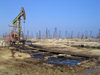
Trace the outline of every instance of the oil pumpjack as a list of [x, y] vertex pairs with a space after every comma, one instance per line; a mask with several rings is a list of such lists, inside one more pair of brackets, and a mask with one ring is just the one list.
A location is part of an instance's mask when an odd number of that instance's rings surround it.
[[10, 31], [9, 34], [9, 41], [11, 46], [13, 46], [19, 44], [25, 44], [25, 40], [23, 34], [22, 27], [22, 23], [21, 18], [22, 16], [25, 23], [26, 18], [25, 11], [23, 7], [22, 6], [21, 11], [18, 15], [13, 21], [13, 22], [12, 26], [10, 23], [9, 26]]

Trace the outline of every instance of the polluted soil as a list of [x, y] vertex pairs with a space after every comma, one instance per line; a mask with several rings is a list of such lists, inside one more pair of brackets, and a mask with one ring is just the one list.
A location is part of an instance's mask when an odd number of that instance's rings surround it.
[[[0, 75], [85, 75], [83, 74], [88, 75], [99, 75], [100, 73], [100, 67], [95, 65], [95, 62], [93, 62], [97, 60], [96, 59], [81, 61], [76, 62], [77, 64], [73, 64], [65, 65], [65, 61], [62, 62], [63, 63], [59, 62], [62, 64], [57, 63], [60, 61], [63, 61], [61, 59], [57, 60], [57, 58], [50, 58], [48, 59], [49, 61], [44, 60], [39, 58], [40, 57], [35, 57], [37, 56], [39, 56], [34, 54], [32, 57], [31, 55], [27, 53], [23, 53], [18, 51], [15, 51], [14, 57], [12, 57], [12, 54], [10, 49], [6, 48], [0, 48]], [[75, 60], [71, 60], [70, 62], [69, 58], [67, 61], [66, 59], [67, 64], [68, 62], [70, 63], [74, 62], [75, 63]]]

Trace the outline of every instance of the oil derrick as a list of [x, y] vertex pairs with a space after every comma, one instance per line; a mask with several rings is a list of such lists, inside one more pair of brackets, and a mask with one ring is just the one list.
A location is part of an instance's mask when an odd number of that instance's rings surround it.
[[9, 35], [9, 39], [10, 45], [16, 44], [17, 42], [20, 43], [21, 42], [22, 43], [26, 42], [25, 41], [23, 36], [22, 25], [21, 17], [23, 17], [25, 23], [26, 18], [25, 11], [23, 7], [22, 6], [21, 11], [18, 15], [13, 21], [13, 22], [12, 26], [10, 23], [9, 27], [10, 31]]

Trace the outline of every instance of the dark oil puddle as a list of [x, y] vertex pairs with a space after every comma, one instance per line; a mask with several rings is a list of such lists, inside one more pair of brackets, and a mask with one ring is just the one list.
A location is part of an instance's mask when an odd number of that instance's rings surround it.
[[[33, 58], [42, 60], [46, 62], [47, 63], [61, 65], [68, 65], [73, 66], [85, 60], [82, 60], [70, 59], [62, 57], [58, 58], [60, 57], [51, 57], [52, 55], [56, 55], [60, 53], [51, 53], [45, 54], [45, 53], [43, 50], [40, 50], [40, 52], [35, 53], [34, 50], [31, 52], [30, 53], [27, 49], [28, 52], [26, 52], [30, 54], [34, 57]], [[31, 42], [27, 42], [26, 45], [31, 45]], [[44, 53], [44, 54], [40, 54], [42, 53], [39, 53], [43, 51]], [[47, 57], [47, 59], [45, 61], [45, 57]]]
[[74, 66], [79, 63], [83, 61], [81, 60], [72, 59], [62, 58], [50, 58], [45, 62], [48, 63], [60, 65], [67, 65]]
[[[70, 66], [74, 66], [79, 63], [82, 62], [84, 60], [68, 59], [68, 58], [60, 57], [60, 58], [59, 57], [50, 57], [50, 56], [52, 56], [52, 54], [33, 54], [33, 56], [35, 59], [38, 59], [39, 58], [40, 60], [44, 60], [46, 63], [50, 63], [50, 64], [56, 64], [56, 65], [70, 65]], [[48, 57], [48, 59], [47, 60], [45, 60], [45, 57]], [[49, 57], [48, 56], [49, 56]]]
[[33, 56], [36, 60], [38, 58], [42, 60], [44, 59], [45, 55], [39, 54], [34, 54]]

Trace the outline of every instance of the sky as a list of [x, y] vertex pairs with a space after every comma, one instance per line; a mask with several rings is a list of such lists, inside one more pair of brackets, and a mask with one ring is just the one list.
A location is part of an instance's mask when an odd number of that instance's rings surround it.
[[65, 31], [69, 32], [69, 33], [73, 31], [74, 34], [88, 32], [92, 31], [94, 36], [95, 35], [98, 33], [98, 29], [100, 29], [100, 0], [0, 0], [0, 35], [2, 35], [2, 33], [9, 32], [9, 28], [8, 25], [11, 24], [12, 24], [13, 19], [20, 13], [21, 9], [21, 7], [24, 7], [26, 15], [26, 20], [24, 25], [23, 23], [23, 28], [25, 31], [25, 32], [29, 31], [31, 33], [35, 34], [40, 30], [44, 33], [46, 28], [47, 28], [52, 32], [53, 32], [55, 27], [57, 27], [58, 31], [62, 31], [63, 35], [62, 33], [63, 36]]

